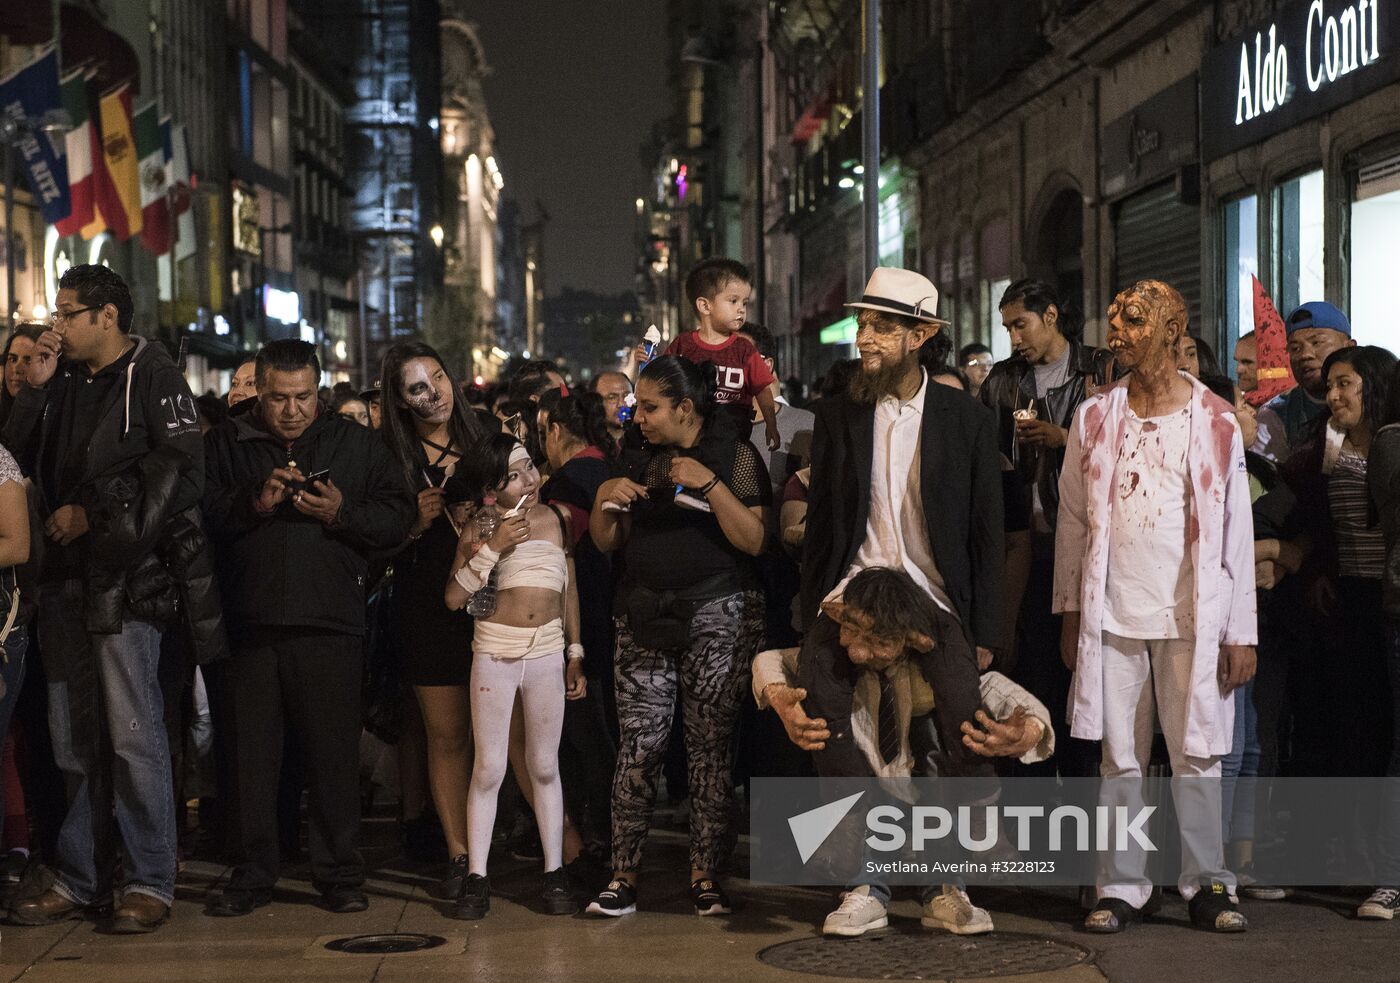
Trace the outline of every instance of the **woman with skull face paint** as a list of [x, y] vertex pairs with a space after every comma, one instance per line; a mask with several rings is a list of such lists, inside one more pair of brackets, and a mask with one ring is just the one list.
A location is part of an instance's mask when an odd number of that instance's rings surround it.
[[474, 627], [471, 702], [475, 752], [468, 802], [469, 872], [458, 895], [454, 916], [465, 920], [481, 919], [490, 909], [490, 886], [486, 874], [498, 795], [508, 761], [512, 720], [517, 700], [522, 710], [525, 767], [544, 854], [543, 903], [546, 913], [563, 915], [577, 912], [562, 861], [564, 813], [558, 758], [566, 699], [579, 700], [587, 694], [569, 519], [563, 511], [540, 503], [540, 476], [524, 447], [509, 434], [495, 434], [482, 444], [465, 467], [475, 496], [494, 495], [504, 514], [499, 527], [486, 543], [477, 543], [469, 532], [461, 538], [443, 596], [448, 608], [459, 609], [496, 574], [497, 606], [491, 615], [478, 618]]
[[[442, 585], [450, 573], [469, 495], [460, 474], [462, 460], [487, 434], [457, 395], [458, 388], [436, 352], [426, 344], [405, 341], [386, 351], [381, 371], [384, 388], [382, 432], [417, 497], [418, 513], [408, 545], [394, 560], [395, 598], [398, 605], [398, 644], [401, 680], [413, 686], [426, 730], [429, 784], [448, 848], [449, 872], [441, 890], [454, 897], [466, 872], [467, 836], [466, 801], [469, 772], [470, 705], [469, 700], [471, 618], [463, 611], [447, 611], [442, 602]], [[422, 816], [405, 816], [405, 835], [416, 840], [430, 820]]]

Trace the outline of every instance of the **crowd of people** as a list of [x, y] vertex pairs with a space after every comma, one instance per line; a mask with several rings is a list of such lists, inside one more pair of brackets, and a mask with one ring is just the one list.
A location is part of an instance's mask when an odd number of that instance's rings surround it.
[[[488, 916], [492, 849], [537, 862], [542, 912], [622, 917], [645, 903], [638, 873], [662, 782], [689, 815], [688, 890], [698, 916], [732, 912], [724, 881], [739, 833], [736, 787], [754, 776], [959, 777], [969, 802], [986, 801], [1006, 775], [1127, 778], [1147, 775], [1158, 731], [1172, 776], [1225, 779], [1189, 785], [1197, 808], [1182, 808], [1180, 891], [1198, 928], [1235, 933], [1247, 927], [1240, 900], [1281, 900], [1288, 890], [1254, 876], [1255, 843], [1274, 835], [1259, 808], [1273, 775], [1379, 777], [1400, 775], [1400, 380], [1390, 351], [1354, 344], [1346, 315], [1318, 300], [1238, 341], [1234, 382], [1192, 328], [1183, 296], [1166, 282], [1141, 280], [1113, 298], [1104, 349], [1085, 342], [1073, 311], [1048, 283], [1020, 279], [999, 300], [1011, 357], [972, 344], [954, 354], [934, 285], [917, 272], [880, 267], [854, 302], [859, 358], [835, 364], [813, 387], [781, 379], [773, 334], [747, 320], [750, 272], [732, 259], [700, 262], [685, 283], [694, 325], [663, 350], [651, 340], [574, 388], [550, 361], [529, 362], [496, 388], [463, 387], [436, 350], [416, 340], [390, 346], [373, 389], [325, 388], [315, 345], [272, 340], [233, 372], [227, 394], [194, 396], [165, 348], [134, 333], [132, 294], [107, 267], [70, 267], [48, 324], [20, 325], [5, 340], [0, 412], [0, 733], [4, 734], [0, 901], [18, 926], [98, 915], [119, 933], [153, 932], [169, 917], [196, 799], [203, 848], [232, 867], [206, 914], [237, 918], [269, 904], [284, 864], [299, 853], [303, 794], [311, 880], [329, 912], [365, 910], [360, 747], [366, 731], [397, 748], [397, 805], [405, 854], [443, 865], [436, 893], [452, 918]], [[1357, 916], [1389, 920], [1400, 905], [1400, 796], [1355, 797], [1356, 828], [1375, 861], [1376, 887]], [[1085, 930], [1117, 933], [1159, 903], [1143, 869], [1106, 866], [1086, 903]], [[925, 885], [922, 923], [961, 935], [992, 931], [993, 917], [954, 882]], [[847, 884], [822, 931], [853, 937], [888, 924], [889, 884]]]

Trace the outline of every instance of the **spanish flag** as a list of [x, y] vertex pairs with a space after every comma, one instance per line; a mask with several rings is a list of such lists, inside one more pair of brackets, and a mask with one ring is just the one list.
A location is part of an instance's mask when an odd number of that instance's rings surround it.
[[140, 171], [132, 125], [131, 93], [129, 83], [125, 83], [102, 97], [100, 104], [104, 174], [99, 176], [97, 201], [108, 228], [120, 240], [125, 241], [142, 230], [143, 222], [140, 183]]

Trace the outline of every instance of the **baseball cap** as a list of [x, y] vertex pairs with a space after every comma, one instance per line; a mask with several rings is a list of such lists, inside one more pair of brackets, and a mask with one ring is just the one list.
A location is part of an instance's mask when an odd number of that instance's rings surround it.
[[1288, 335], [1300, 329], [1320, 328], [1338, 331], [1349, 337], [1352, 333], [1351, 326], [1345, 314], [1332, 304], [1322, 301], [1314, 301], [1303, 304], [1290, 313], [1286, 320], [1286, 328]]

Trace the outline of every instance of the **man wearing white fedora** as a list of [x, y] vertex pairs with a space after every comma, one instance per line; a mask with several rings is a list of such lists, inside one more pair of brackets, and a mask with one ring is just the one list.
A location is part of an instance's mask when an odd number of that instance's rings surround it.
[[[928, 279], [913, 271], [880, 267], [872, 275], [861, 298], [847, 306], [857, 310], [860, 369], [846, 394], [817, 402], [801, 599], [805, 637], [799, 657], [798, 684], [807, 691], [803, 707], [810, 718], [824, 720], [831, 737], [812, 755], [822, 777], [866, 777], [873, 772], [852, 737], [852, 681], [859, 677], [840, 642], [840, 628], [820, 611], [822, 602], [840, 600], [848, 582], [861, 570], [885, 566], [905, 571], [948, 617], [927, 671], [938, 698], [937, 725], [949, 775], [982, 780], [977, 786], [988, 796], [996, 793], [994, 766], [963, 746], [959, 726], [981, 707], [977, 653], [1003, 645], [1003, 524], [1001, 467], [992, 412], [963, 393], [931, 383], [921, 359], [926, 344], [947, 322], [937, 318], [938, 291]], [[991, 931], [991, 919], [954, 886], [926, 898], [924, 924], [962, 932]], [[888, 890], [867, 884], [847, 894], [825, 928], [833, 934], [853, 935], [885, 918]]]

